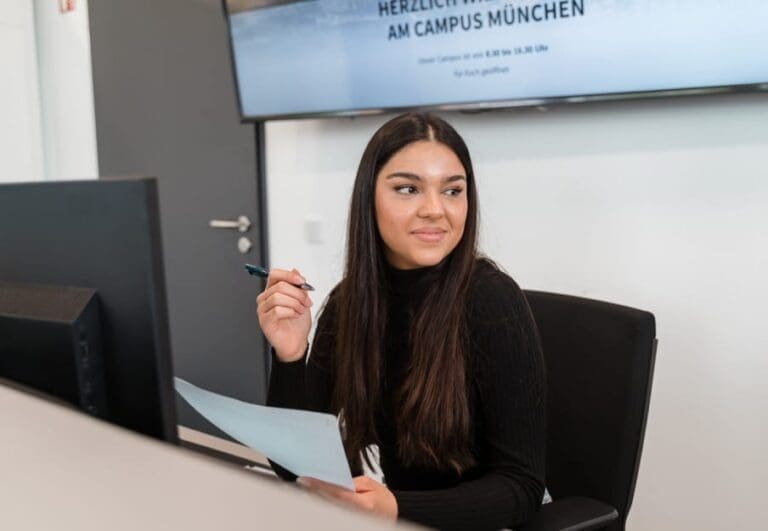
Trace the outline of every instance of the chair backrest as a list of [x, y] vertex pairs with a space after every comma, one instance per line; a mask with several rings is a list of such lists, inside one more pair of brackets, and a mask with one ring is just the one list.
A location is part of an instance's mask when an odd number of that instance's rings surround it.
[[573, 296], [534, 291], [525, 291], [540, 333], [547, 374], [547, 485], [553, 497], [586, 496], [608, 503], [619, 511], [619, 520], [607, 529], [623, 530], [631, 504], [641, 455], [655, 359], [656, 336], [654, 315], [648, 312], [627, 307]]

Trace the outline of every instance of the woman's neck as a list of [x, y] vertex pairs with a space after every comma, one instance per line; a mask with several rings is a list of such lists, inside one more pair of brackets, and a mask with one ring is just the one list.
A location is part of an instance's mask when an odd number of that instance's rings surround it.
[[439, 274], [443, 267], [445, 259], [436, 265], [410, 269], [399, 269], [385, 262], [384, 275], [385, 284], [389, 292], [398, 297], [419, 297], [425, 294], [430, 285], [439, 278]]

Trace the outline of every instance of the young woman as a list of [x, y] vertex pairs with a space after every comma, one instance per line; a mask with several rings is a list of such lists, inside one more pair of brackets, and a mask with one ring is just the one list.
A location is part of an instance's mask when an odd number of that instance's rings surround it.
[[[348, 223], [346, 267], [343, 278], [330, 294], [319, 320], [309, 355], [307, 343], [311, 322], [310, 297], [292, 284], [304, 282], [298, 271], [272, 270], [265, 289], [257, 298], [259, 324], [273, 348], [273, 364], [268, 397], [269, 405], [341, 414], [345, 448], [355, 479], [355, 493], [309, 478], [298, 478], [305, 487], [392, 519], [403, 518], [441, 529], [497, 529], [524, 523], [541, 503], [544, 486], [544, 369], [537, 334], [527, 302], [515, 281], [477, 253], [477, 198], [470, 156], [464, 141], [448, 123], [431, 114], [409, 113], [390, 120], [375, 133], [364, 152], [355, 181]], [[361, 475], [366, 446], [378, 444], [385, 485]], [[277, 472], [286, 479], [296, 478], [276, 465]]]

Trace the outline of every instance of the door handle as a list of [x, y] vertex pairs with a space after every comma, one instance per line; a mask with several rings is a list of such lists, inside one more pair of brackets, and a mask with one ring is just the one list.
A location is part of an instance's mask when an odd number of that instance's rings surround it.
[[242, 233], [247, 232], [251, 226], [251, 222], [247, 216], [241, 215], [235, 220], [218, 220], [214, 219], [209, 221], [209, 227], [213, 228], [228, 229], [236, 229]]

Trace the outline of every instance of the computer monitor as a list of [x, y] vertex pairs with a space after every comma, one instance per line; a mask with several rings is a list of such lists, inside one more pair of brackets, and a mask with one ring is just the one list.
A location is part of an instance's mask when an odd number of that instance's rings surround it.
[[147, 435], [176, 443], [177, 439], [175, 404], [156, 179], [146, 178], [83, 181], [0, 184], [0, 318], [5, 317], [0, 335], [1, 376], [73, 403], [116, 424]]

